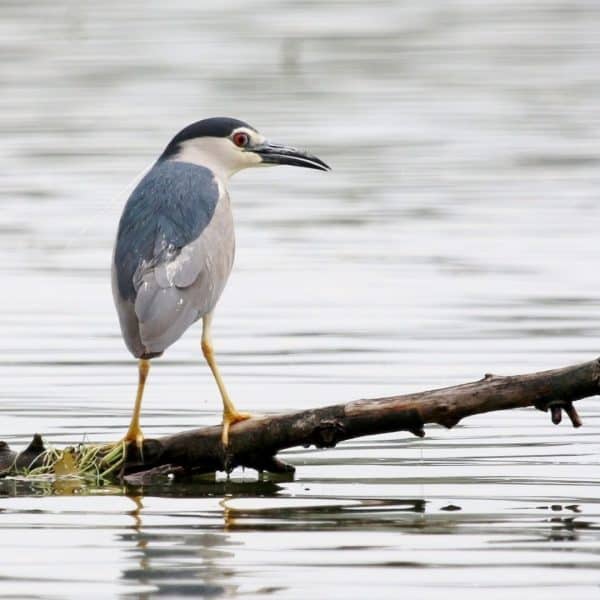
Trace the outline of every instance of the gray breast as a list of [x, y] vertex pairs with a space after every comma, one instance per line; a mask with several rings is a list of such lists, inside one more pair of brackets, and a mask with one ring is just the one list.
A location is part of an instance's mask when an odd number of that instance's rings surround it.
[[220, 188], [211, 171], [203, 167], [181, 162], [161, 161], [144, 177], [129, 198], [120, 221], [113, 261], [113, 293], [124, 338], [128, 348], [137, 357], [149, 357], [158, 355], [179, 338], [192, 323], [212, 310], [224, 288], [233, 263], [234, 251], [233, 221], [227, 191]]

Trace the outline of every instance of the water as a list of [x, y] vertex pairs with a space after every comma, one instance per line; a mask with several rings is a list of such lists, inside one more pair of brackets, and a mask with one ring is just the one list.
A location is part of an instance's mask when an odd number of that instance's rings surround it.
[[[262, 414], [449, 385], [495, 373], [527, 372], [588, 360], [598, 354], [600, 287], [598, 252], [600, 169], [600, 9], [590, 1], [418, 2], [235, 2], [219, 7], [191, 2], [34, 2], [4, 3], [0, 9], [1, 254], [0, 437], [19, 449], [39, 430], [51, 444], [118, 439], [127, 425], [135, 390], [136, 368], [121, 342], [109, 289], [110, 252], [125, 188], [183, 124], [220, 113], [244, 118], [275, 140], [309, 148], [335, 167], [330, 174], [287, 168], [240, 173], [232, 182], [238, 249], [235, 269], [215, 316], [214, 333], [223, 375], [239, 408]], [[201, 481], [145, 489], [81, 488], [74, 484], [0, 483], [0, 597], [54, 598], [107, 597], [337, 597], [502, 598], [597, 598], [600, 583], [599, 412], [595, 398], [579, 403], [585, 428], [554, 427], [534, 409], [478, 416], [449, 431], [429, 426], [424, 441], [401, 433], [353, 441], [333, 450], [295, 449], [284, 456], [298, 467], [295, 481], [257, 481], [254, 472], [237, 470], [231, 480]], [[199, 352], [199, 327], [194, 327], [151, 371], [142, 422], [149, 437], [219, 421], [219, 395]]]

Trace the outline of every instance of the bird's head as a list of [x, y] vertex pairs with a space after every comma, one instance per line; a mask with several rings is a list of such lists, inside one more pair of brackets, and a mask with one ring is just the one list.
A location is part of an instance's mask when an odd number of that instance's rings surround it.
[[247, 123], [233, 118], [217, 117], [202, 120], [194, 123], [181, 130], [169, 143], [159, 160], [173, 160], [198, 164], [207, 167], [220, 176], [226, 178], [243, 169], [251, 167], [274, 165], [291, 165], [327, 171], [331, 168], [317, 157], [292, 147], [271, 143], [255, 129]]

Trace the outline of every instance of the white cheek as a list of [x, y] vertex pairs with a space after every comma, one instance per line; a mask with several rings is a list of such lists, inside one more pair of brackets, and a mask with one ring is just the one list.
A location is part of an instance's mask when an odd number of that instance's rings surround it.
[[263, 164], [261, 159], [259, 155], [253, 152], [242, 152], [242, 158], [243, 166], [247, 167], [256, 166]]
[[254, 153], [244, 151], [234, 145], [228, 138], [199, 138], [184, 142], [181, 146], [180, 150], [173, 160], [182, 161], [204, 166], [210, 169], [223, 179], [227, 179], [234, 173], [245, 168], [258, 166], [261, 162], [260, 157]]

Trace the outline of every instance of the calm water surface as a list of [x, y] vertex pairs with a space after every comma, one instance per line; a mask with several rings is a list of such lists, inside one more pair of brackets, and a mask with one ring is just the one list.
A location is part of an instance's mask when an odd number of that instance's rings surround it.
[[[600, 7], [592, 1], [312, 2], [238, 1], [219, 7], [197, 2], [34, 2], [4, 2], [0, 8], [0, 278], [0, 437], [19, 449], [38, 430], [52, 445], [117, 439], [126, 427], [133, 401], [137, 371], [120, 338], [108, 284], [111, 247], [127, 184], [153, 160], [177, 128], [201, 117], [222, 114], [244, 118], [275, 140], [308, 147], [335, 167], [330, 174], [284, 168], [241, 173], [232, 182], [238, 249], [235, 269], [215, 317], [215, 338], [224, 376], [240, 408], [265, 413], [412, 391], [479, 378], [485, 372], [526, 372], [591, 359], [600, 352], [600, 291], [598, 233], [600, 226]], [[585, 428], [551, 427], [546, 416], [532, 409], [475, 417], [450, 432], [430, 426], [423, 441], [401, 433], [348, 442], [333, 451], [295, 450], [285, 454], [298, 468], [295, 481], [257, 481], [254, 472], [147, 489], [85, 488], [69, 483], [0, 482], [0, 598], [210, 597], [435, 598], [597, 598], [600, 591], [600, 410], [593, 399], [579, 403]], [[194, 327], [152, 369], [142, 419], [147, 436], [155, 436], [219, 421], [221, 400], [199, 350], [200, 327]]]

